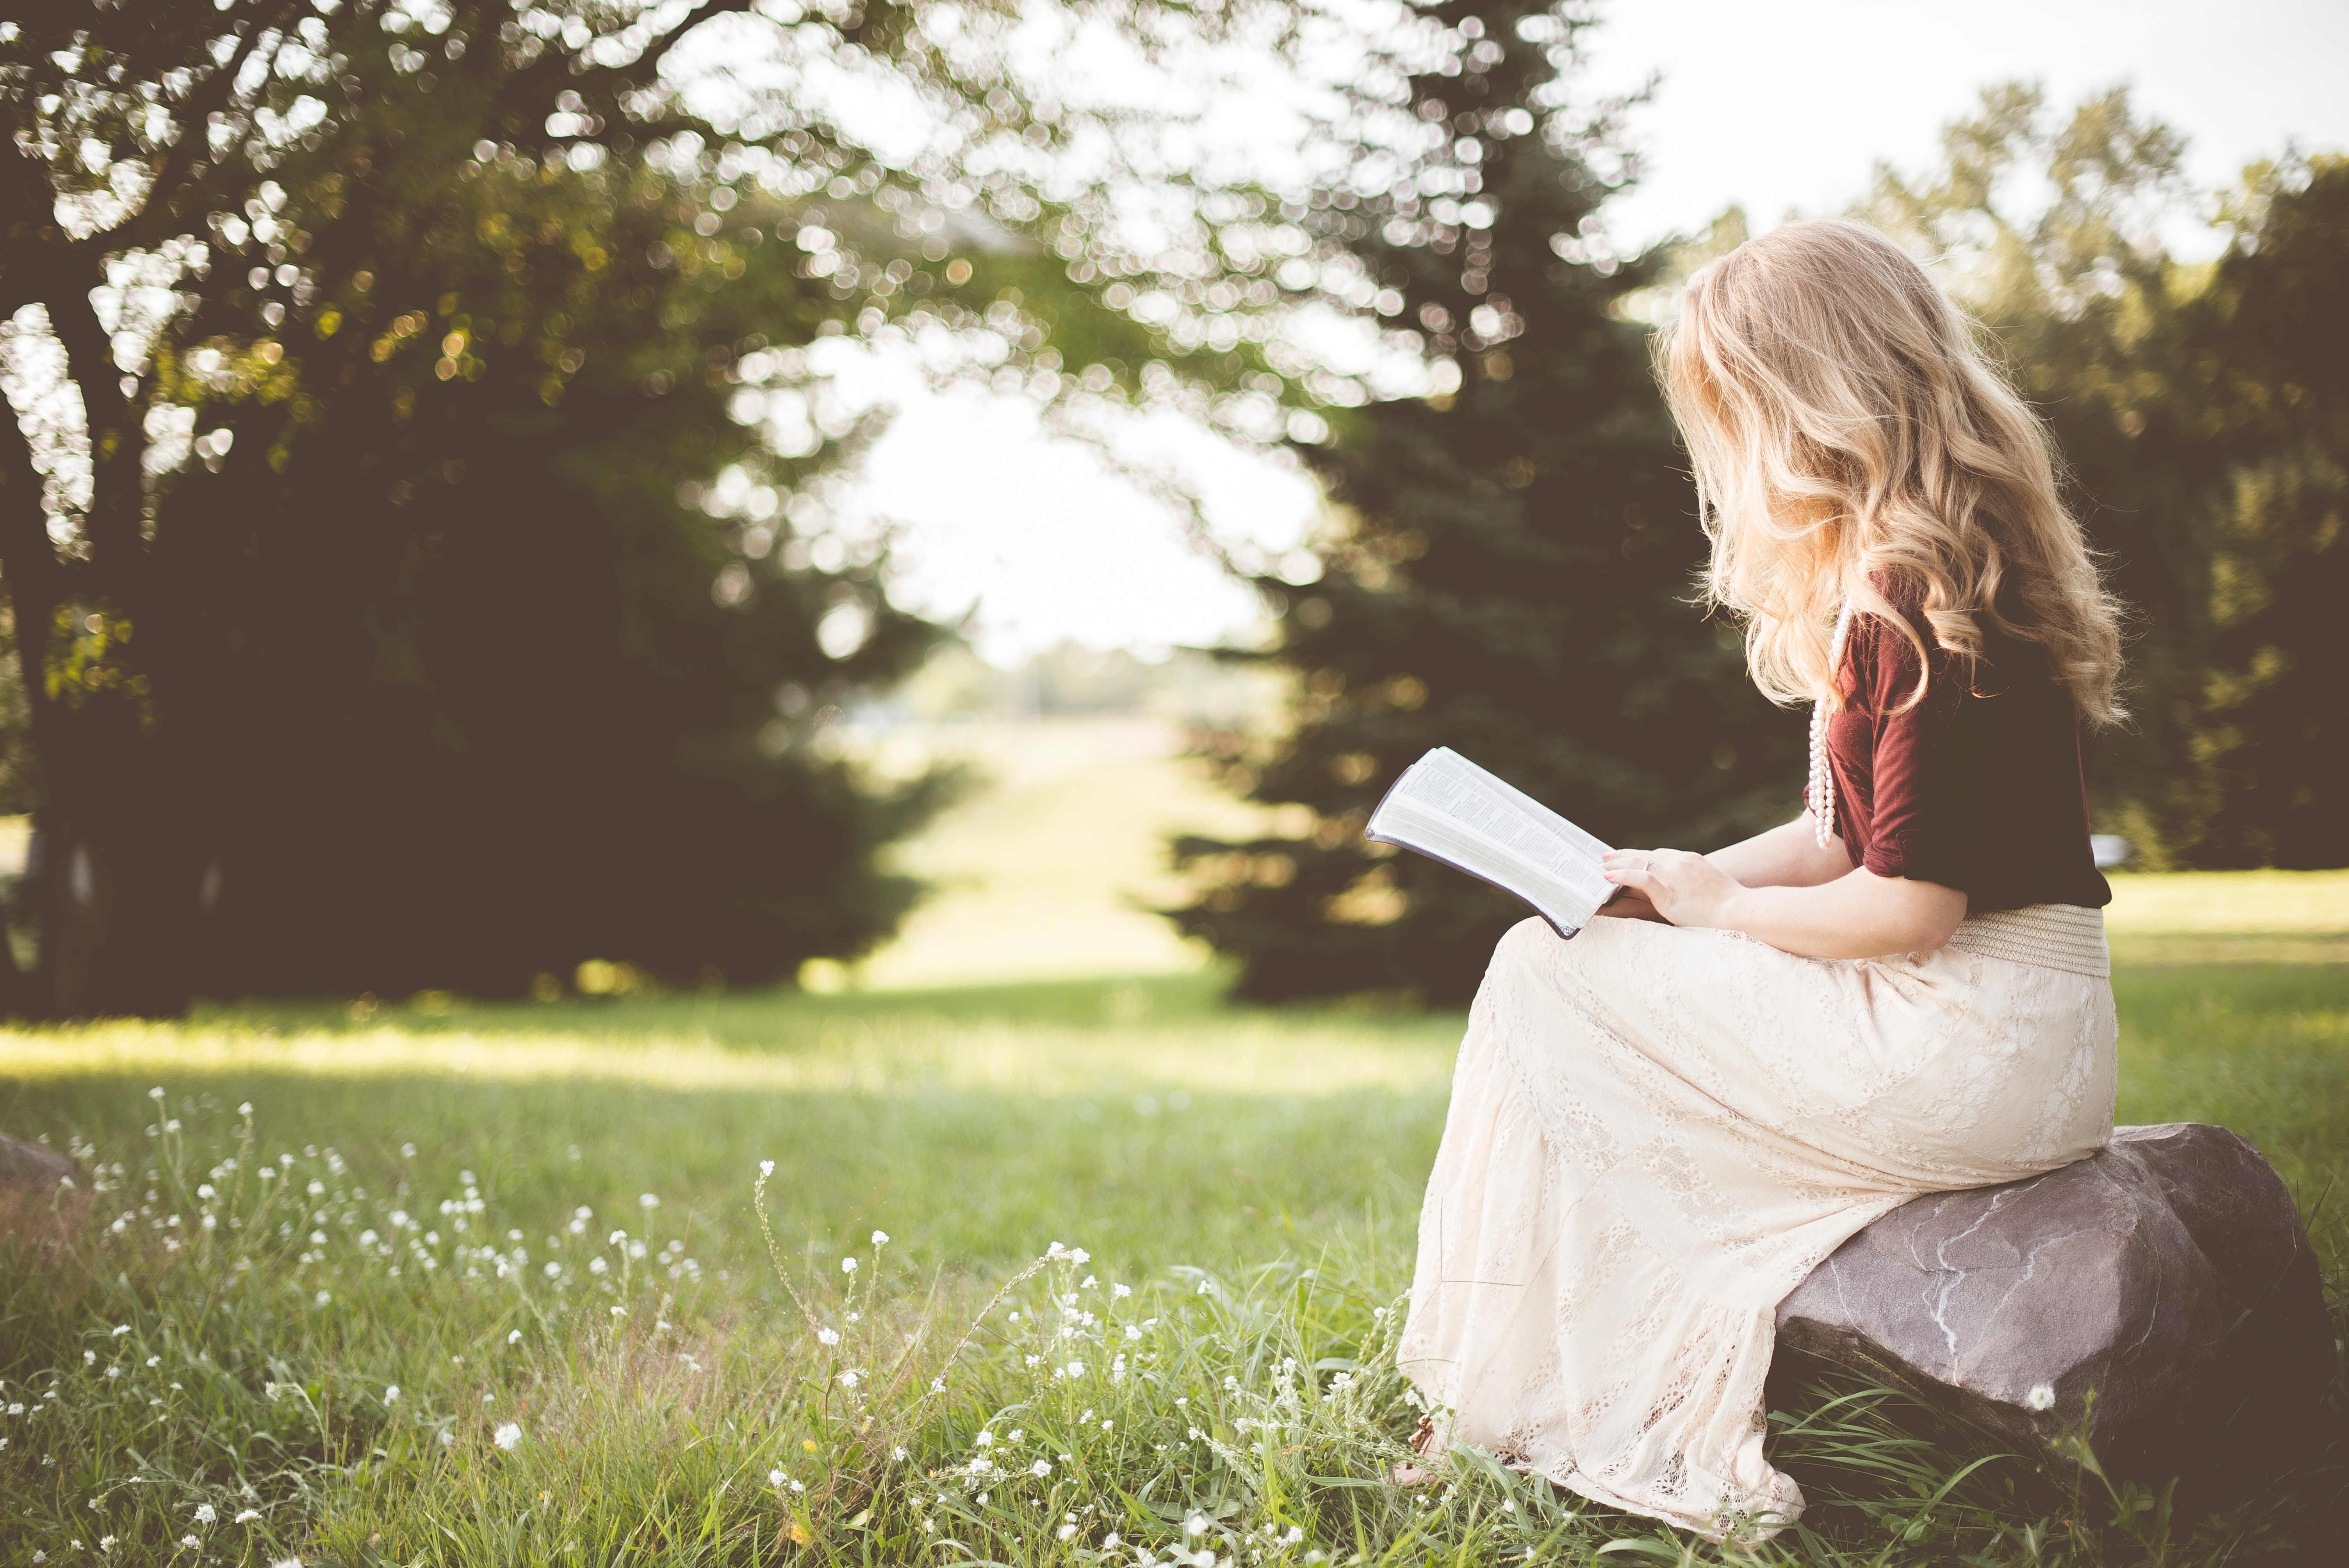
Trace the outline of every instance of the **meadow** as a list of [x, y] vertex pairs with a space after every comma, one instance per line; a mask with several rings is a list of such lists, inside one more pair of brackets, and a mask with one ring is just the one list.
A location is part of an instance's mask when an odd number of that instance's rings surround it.
[[[1226, 1006], [1216, 975], [1171, 948], [1156, 970], [975, 985], [471, 1005], [447, 996], [212, 1007], [176, 1024], [110, 1023], [0, 1034], [0, 1130], [74, 1151], [84, 1177], [61, 1211], [16, 1213], [0, 1263], [0, 1563], [1181, 1563], [1190, 1564], [1577, 1562], [2102, 1563], [2328, 1560], [2349, 1470], [2336, 1365], [2333, 1438], [2255, 1499], [2170, 1499], [1998, 1446], [1881, 1388], [1825, 1387], [1776, 1416], [1775, 1451], [1812, 1496], [1803, 1526], [1765, 1543], [1716, 1549], [1462, 1457], [1439, 1487], [1404, 1493], [1380, 1483], [1418, 1417], [1391, 1363], [1421, 1186], [1438, 1140], [1460, 1016], [1357, 1004], [1268, 1011]], [[2324, 1195], [2349, 1156], [2349, 873], [2121, 878], [2113, 919], [2124, 1041], [2120, 1119], [2223, 1121], [2253, 1138], [2300, 1198], [2340, 1306], [2349, 1225]]]

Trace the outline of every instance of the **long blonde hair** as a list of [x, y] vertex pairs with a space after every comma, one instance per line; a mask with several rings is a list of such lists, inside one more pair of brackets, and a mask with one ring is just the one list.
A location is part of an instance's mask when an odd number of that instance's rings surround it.
[[1793, 222], [1744, 243], [1696, 273], [1657, 343], [1659, 374], [1691, 453], [1702, 521], [1713, 543], [1705, 585], [1711, 602], [1744, 618], [1748, 665], [1757, 686], [1776, 701], [1839, 700], [1829, 666], [1830, 630], [1841, 603], [1878, 616], [1913, 645], [1921, 668], [1930, 653], [1887, 591], [1917, 606], [1938, 644], [1971, 672], [1983, 653], [1983, 625], [2045, 647], [2050, 672], [2094, 722], [2121, 719], [2119, 615], [2077, 522], [2060, 502], [2050, 438], [2033, 411], [1986, 360], [1970, 321], [1909, 256], [1883, 234], [1852, 221]]

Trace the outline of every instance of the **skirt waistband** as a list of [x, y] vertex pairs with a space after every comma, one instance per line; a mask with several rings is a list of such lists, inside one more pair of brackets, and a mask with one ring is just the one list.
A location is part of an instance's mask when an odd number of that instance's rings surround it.
[[2110, 964], [2102, 910], [2065, 904], [2040, 903], [2021, 908], [1969, 914], [1959, 923], [1948, 944], [1973, 955], [2047, 967], [2094, 977], [2110, 977]]

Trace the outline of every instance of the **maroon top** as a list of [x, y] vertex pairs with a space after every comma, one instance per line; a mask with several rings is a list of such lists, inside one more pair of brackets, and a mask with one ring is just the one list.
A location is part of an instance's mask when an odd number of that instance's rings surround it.
[[1930, 653], [1929, 690], [1917, 706], [1899, 713], [1918, 683], [1917, 655], [1907, 640], [1869, 614], [1854, 615], [1837, 677], [1847, 706], [1828, 717], [1826, 748], [1834, 782], [1836, 826], [1854, 862], [1878, 875], [1936, 882], [1966, 892], [1971, 913], [2044, 903], [2101, 907], [2112, 897], [2090, 849], [2077, 713], [2069, 691], [2048, 677], [2044, 650], [1984, 627], [1984, 656], [1971, 671], [1935, 644], [1929, 624], [1912, 612], [1910, 619]]

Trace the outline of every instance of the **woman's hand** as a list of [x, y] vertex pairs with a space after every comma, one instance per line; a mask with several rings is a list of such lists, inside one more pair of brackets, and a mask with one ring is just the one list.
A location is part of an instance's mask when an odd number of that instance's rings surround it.
[[1732, 927], [1728, 907], [1730, 901], [1745, 891], [1744, 885], [1703, 856], [1681, 850], [1618, 850], [1604, 856], [1605, 876], [1630, 893], [1636, 893], [1662, 919], [1679, 926]]

